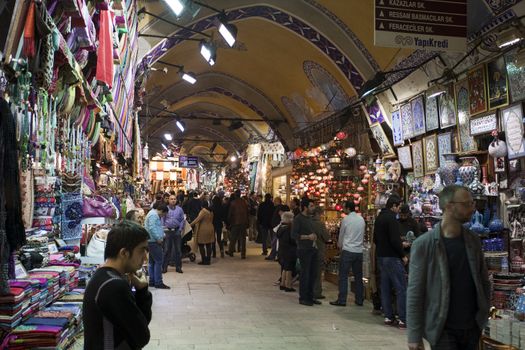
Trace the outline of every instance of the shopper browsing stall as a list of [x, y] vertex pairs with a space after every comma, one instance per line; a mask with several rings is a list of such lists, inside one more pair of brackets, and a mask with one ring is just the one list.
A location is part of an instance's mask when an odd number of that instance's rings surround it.
[[162, 278], [163, 250], [163, 241], [165, 236], [161, 220], [161, 218], [165, 216], [168, 211], [168, 208], [166, 204], [162, 202], [158, 202], [150, 212], [146, 216], [144, 225], [150, 237], [148, 242], [149, 252], [149, 279], [150, 277], [149, 285], [161, 289], [170, 289], [170, 287], [164, 284]]
[[[85, 291], [83, 306], [84, 348], [90, 350], [109, 349], [107, 344], [111, 344], [111, 349], [138, 349], [147, 345], [150, 339], [150, 332], [148, 326], [151, 320], [152, 295], [148, 290], [148, 284], [144, 276], [139, 277], [135, 274], [141, 267], [147, 253], [149, 233], [139, 225], [129, 222], [124, 222], [113, 227], [108, 235], [104, 254], [106, 261], [105, 265], [97, 270], [91, 279]], [[136, 293], [132, 292], [131, 287], [135, 287]]]

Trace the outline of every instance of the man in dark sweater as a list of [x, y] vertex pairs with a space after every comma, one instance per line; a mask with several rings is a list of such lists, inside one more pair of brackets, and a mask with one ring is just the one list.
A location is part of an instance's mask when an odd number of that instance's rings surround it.
[[393, 287], [396, 293], [397, 305], [399, 320], [398, 324], [399, 328], [406, 328], [406, 290], [407, 284], [404, 265], [406, 265], [408, 261], [403, 249], [400, 233], [399, 221], [395, 218], [399, 211], [401, 200], [399, 196], [394, 194], [387, 201], [386, 208], [382, 210], [376, 219], [374, 226], [374, 242], [376, 245], [376, 254], [381, 275], [381, 299], [382, 309], [385, 316], [384, 324], [389, 325], [396, 325], [394, 314], [392, 309], [391, 290]]
[[314, 298], [314, 290], [316, 270], [316, 264], [318, 251], [316, 245], [317, 235], [315, 234], [311, 216], [315, 208], [315, 204], [306, 198], [301, 201], [301, 214], [297, 215], [294, 219], [292, 227], [291, 237], [297, 241], [297, 255], [300, 261], [301, 268], [300, 277], [299, 304], [310, 306], [314, 304], [320, 304], [322, 303]]
[[[114, 226], [108, 234], [105, 252], [106, 263], [95, 272], [86, 289], [83, 302], [84, 346], [85, 350], [112, 349], [140, 349], [147, 345], [150, 339], [150, 332], [148, 326], [152, 316], [151, 308], [152, 304], [152, 296], [148, 289], [148, 281], [142, 276], [137, 276], [136, 271], [140, 269], [145, 259], [148, 249], [148, 232], [137, 224], [126, 221]], [[137, 292], [132, 292], [132, 286]]]
[[270, 233], [270, 230], [274, 227], [271, 227], [273, 213], [275, 208], [273, 203], [271, 194], [266, 193], [264, 202], [259, 205], [257, 215], [257, 220], [259, 228], [261, 234], [262, 248], [262, 255], [267, 255], [268, 238]]

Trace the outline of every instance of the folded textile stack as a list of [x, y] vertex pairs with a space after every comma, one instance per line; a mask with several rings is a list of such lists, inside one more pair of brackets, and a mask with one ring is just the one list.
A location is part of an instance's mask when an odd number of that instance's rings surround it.
[[43, 230], [32, 230], [30, 231], [26, 231], [27, 236], [27, 243], [20, 250], [20, 259], [22, 263], [27, 270], [47, 265], [49, 261], [49, 245], [48, 232]]
[[31, 283], [26, 284], [22, 283], [13, 286], [10, 280], [9, 284], [10, 286], [10, 293], [0, 297], [0, 328], [7, 329], [11, 329], [17, 326], [30, 311], [30, 297], [27, 295], [32, 293]]
[[82, 264], [79, 268], [78, 270], [79, 274], [79, 282], [78, 286], [81, 287], [86, 287], [90, 279], [93, 275], [97, 269], [97, 265], [86, 265]]
[[16, 350], [21, 349], [49, 347], [55, 349], [66, 349], [75, 338], [82, 330], [82, 303], [62, 302], [58, 302], [38, 312], [14, 329], [7, 338], [4, 344], [10, 349]]
[[47, 292], [45, 301], [43, 305], [48, 305], [54, 300], [58, 299], [60, 294], [60, 290], [59, 279], [60, 275], [58, 272], [50, 271], [37, 271], [31, 270], [33, 271], [28, 272], [29, 276], [29, 279], [47, 279], [47, 288], [45, 289]]
[[68, 292], [59, 299], [58, 302], [82, 303], [84, 298], [85, 289], [78, 288]]
[[53, 231], [53, 218], [55, 215], [55, 209], [59, 206], [56, 199], [56, 193], [55, 189], [56, 183], [56, 177], [35, 176], [35, 191], [33, 227], [40, 228], [47, 231]]
[[76, 268], [77, 264], [67, 264], [66, 263], [59, 265], [50, 265], [44, 268], [32, 270], [34, 271], [45, 272], [56, 272], [60, 274], [59, 282], [60, 288], [61, 293], [74, 289], [78, 286], [78, 269]]

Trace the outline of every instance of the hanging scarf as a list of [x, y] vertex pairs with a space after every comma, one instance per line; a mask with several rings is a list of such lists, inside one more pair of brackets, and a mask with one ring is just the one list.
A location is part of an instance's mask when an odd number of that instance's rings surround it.
[[34, 57], [36, 52], [35, 47], [35, 5], [34, 1], [30, 1], [29, 7], [28, 8], [26, 20], [24, 28], [24, 37], [23, 52], [26, 57], [30, 58]]
[[107, 7], [107, 4], [102, 3], [98, 5], [101, 6], [99, 28], [99, 45], [97, 55], [96, 78], [99, 82], [105, 84], [110, 88], [112, 87], [114, 70], [113, 61], [113, 51], [112, 20], [110, 12]]
[[36, 73], [36, 79], [38, 86], [48, 91], [50, 89], [53, 76], [53, 70], [55, 47], [53, 37], [53, 33], [56, 27], [43, 2], [36, 3], [36, 25], [41, 36], [40, 53], [40, 57], [38, 69]]

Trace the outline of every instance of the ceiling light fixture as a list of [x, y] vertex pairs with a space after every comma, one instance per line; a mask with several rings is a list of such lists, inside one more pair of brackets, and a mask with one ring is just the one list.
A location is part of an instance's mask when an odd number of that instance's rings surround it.
[[227, 22], [224, 15], [224, 19], [220, 19], [219, 32], [224, 39], [230, 47], [233, 47], [236, 41], [237, 33], [237, 28], [235, 25], [227, 23]]
[[237, 159], [238, 158], [234, 155], [233, 154], [230, 158], [231, 163], [232, 162], [235, 162]]
[[179, 17], [182, 13], [184, 11], [185, 5], [185, 1], [181, 0], [164, 0], [177, 17]]
[[195, 74], [190, 72], [185, 72], [184, 70], [184, 66], [170, 63], [163, 61], [158, 60], [158, 63], [165, 65], [174, 67], [179, 69], [179, 74], [181, 75], [182, 79], [193, 85], [194, 84], [195, 84], [197, 80]]
[[428, 90], [427, 100], [428, 99], [436, 97], [437, 97], [447, 92], [447, 91], [444, 86], [439, 85], [435, 85], [435, 86]]
[[161, 143], [162, 147], [166, 150], [168, 150], [168, 147], [163, 143]]
[[216, 60], [216, 48], [214, 44], [213, 46], [213, 43], [205, 41], [201, 41], [200, 46], [200, 52], [203, 58], [212, 66], [215, 64]]
[[510, 27], [500, 32], [496, 41], [496, 43], [499, 48], [503, 48], [511, 46], [523, 40], [523, 35], [519, 29], [519, 28], [514, 27]]
[[182, 133], [183, 131], [184, 133], [185, 129], [183, 122], [179, 120], [177, 120], [176, 123], [177, 127], [179, 128]]
[[165, 132], [164, 137], [167, 141], [172, 141], [173, 139], [172, 134], [168, 133], [166, 133]]

